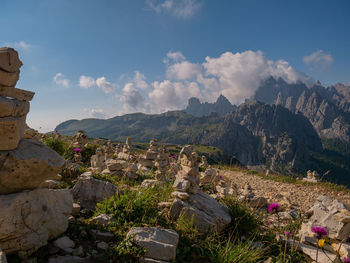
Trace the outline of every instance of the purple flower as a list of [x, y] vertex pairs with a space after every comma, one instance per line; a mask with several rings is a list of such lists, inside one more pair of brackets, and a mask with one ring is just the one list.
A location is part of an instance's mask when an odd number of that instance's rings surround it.
[[221, 179], [223, 177], [221, 175], [217, 175], [219, 176], [217, 177]]
[[319, 239], [323, 237], [323, 236], [327, 236], [328, 234], [328, 232], [326, 228], [318, 226], [312, 226], [312, 228], [311, 229], [313, 233], [315, 233], [317, 238]]
[[74, 151], [77, 152], [81, 152], [81, 149], [79, 148], [75, 148]]
[[344, 263], [350, 263], [350, 257], [344, 257]]
[[292, 234], [291, 233], [289, 230], [285, 230], [287, 231], [284, 231], [284, 235], [288, 236]]
[[272, 203], [268, 205], [268, 212], [271, 213], [276, 213], [280, 211], [280, 205], [277, 203]]

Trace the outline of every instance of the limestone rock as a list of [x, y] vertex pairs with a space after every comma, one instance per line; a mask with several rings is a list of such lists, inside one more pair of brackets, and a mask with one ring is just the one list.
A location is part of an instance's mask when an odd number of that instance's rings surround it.
[[112, 217], [109, 215], [105, 214], [101, 214], [97, 216], [96, 216], [91, 219], [91, 222], [94, 223], [106, 226], [111, 222]]
[[187, 217], [191, 220], [193, 219], [195, 225], [200, 232], [204, 233], [210, 230], [221, 232], [231, 221], [231, 218], [228, 211], [227, 207], [219, 203], [214, 199], [201, 191], [196, 194], [190, 195], [188, 201], [183, 201], [176, 198], [172, 205], [170, 211], [170, 217], [175, 220], [182, 214]]
[[26, 189], [31, 189], [38, 188], [45, 180], [58, 179], [57, 175], [64, 164], [64, 159], [54, 151], [40, 142], [37, 142], [33, 140], [24, 139], [20, 141], [17, 149], [10, 151], [0, 151], [0, 194], [6, 194], [20, 191]]
[[12, 150], [16, 149], [18, 145], [20, 140], [23, 138], [26, 127], [26, 116], [21, 116], [23, 117], [10, 117], [0, 118], [0, 151], [3, 150]]
[[74, 216], [78, 216], [80, 212], [81, 207], [80, 206], [79, 204], [75, 203], [73, 203], [72, 215]]
[[81, 207], [89, 209], [94, 209], [97, 203], [102, 201], [106, 198], [109, 198], [117, 193], [118, 193], [118, 188], [111, 183], [106, 181], [99, 180], [92, 177], [80, 177], [78, 181], [75, 185], [72, 190], [73, 195], [75, 200], [79, 200]]
[[147, 179], [143, 181], [141, 185], [141, 188], [148, 188], [152, 187], [152, 188], [160, 184], [161, 183], [157, 180], [151, 179]]
[[326, 196], [319, 196], [311, 210], [313, 214], [307, 223], [303, 223], [299, 235], [301, 236], [301, 240], [304, 241], [306, 236], [315, 236], [311, 231], [311, 227], [315, 225], [320, 226], [327, 228], [328, 232], [328, 237], [332, 239], [342, 240], [350, 235], [350, 212], [345, 205], [345, 204], [337, 200], [334, 200]]
[[107, 250], [109, 246], [108, 245], [106, 242], [102, 241], [97, 243], [97, 248], [101, 249], [102, 250]]
[[132, 227], [128, 233], [127, 238], [131, 237], [137, 244], [147, 249], [145, 257], [150, 258], [157, 260], [171, 261], [175, 259], [176, 255], [176, 250], [179, 239], [179, 235], [173, 230], [169, 229], [163, 229], [155, 227]]
[[12, 48], [7, 47], [3, 47], [1, 48], [0, 49], [0, 69], [1, 69], [8, 72], [17, 72], [22, 65], [23, 65], [18, 56], [18, 55], [17, 51]]
[[21, 257], [25, 257], [31, 254], [41, 247], [47, 244], [47, 241], [56, 237], [65, 232], [68, 226], [68, 219], [72, 210], [73, 199], [69, 190], [60, 190], [36, 189], [36, 190], [6, 195], [0, 195], [0, 205], [1, 209], [0, 226], [0, 246], [6, 254], [18, 252]]
[[4, 97], [0, 97], [0, 118], [7, 117], [20, 117], [26, 115], [29, 111], [30, 107], [29, 102], [17, 100], [18, 99], [11, 99]]
[[20, 89], [12, 87], [2, 86], [0, 83], [0, 96], [7, 97], [15, 98], [15, 99], [23, 101], [31, 101], [35, 93], [33, 92]]

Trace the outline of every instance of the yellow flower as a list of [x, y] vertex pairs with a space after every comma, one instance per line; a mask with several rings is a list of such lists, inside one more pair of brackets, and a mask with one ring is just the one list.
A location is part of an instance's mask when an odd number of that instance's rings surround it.
[[318, 242], [318, 246], [322, 248], [324, 247], [325, 239], [319, 239]]

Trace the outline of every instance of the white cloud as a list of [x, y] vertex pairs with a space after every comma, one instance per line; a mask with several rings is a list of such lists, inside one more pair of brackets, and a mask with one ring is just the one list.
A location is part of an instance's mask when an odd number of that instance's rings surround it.
[[146, 83], [146, 79], [145, 75], [138, 71], [135, 71], [135, 75], [133, 79], [133, 83], [134, 82], [136, 87], [143, 90], [147, 90], [149, 86], [147, 82]]
[[103, 109], [88, 108], [84, 108], [83, 111], [83, 113], [87, 114], [88, 116], [89, 117], [103, 119], [107, 118], [107, 115]]
[[1, 40], [0, 42], [0, 46], [4, 46], [11, 47], [17, 50], [17, 51], [21, 51], [23, 52], [28, 50], [32, 48], [34, 46], [24, 41], [7, 42], [1, 43]]
[[199, 65], [191, 63], [187, 61], [183, 61], [183, 62], [178, 63], [168, 66], [167, 71], [167, 77], [171, 79], [182, 80], [187, 80], [196, 77], [201, 71], [201, 69]]
[[103, 92], [107, 94], [111, 93], [116, 90], [117, 86], [116, 84], [113, 84], [107, 81], [105, 77], [104, 76], [97, 79], [96, 78], [96, 83], [97, 87], [103, 91]]
[[148, 95], [151, 101], [151, 108], [153, 112], [158, 112], [158, 113], [166, 111], [171, 110], [183, 109], [186, 105], [189, 98], [194, 97], [200, 97], [200, 88], [196, 82], [172, 82], [169, 80], [165, 80], [161, 82], [157, 81], [152, 83], [153, 89]]
[[82, 75], [81, 77], [80, 75], [79, 86], [82, 88], [91, 88], [95, 86], [96, 84], [96, 80], [95, 82], [94, 78], [87, 76]]
[[322, 50], [318, 50], [313, 53], [307, 56], [304, 56], [303, 58], [303, 62], [306, 64], [311, 66], [311, 69], [316, 70], [324, 70], [331, 66], [333, 64], [334, 60], [331, 54], [327, 54]]
[[[217, 58], [206, 57], [206, 62], [202, 63], [205, 69], [205, 75], [211, 77], [215, 77], [218, 81], [220, 89], [218, 89], [214, 82], [212, 90], [207, 88], [206, 92], [209, 97], [216, 96], [220, 93], [227, 97], [231, 102], [237, 104], [243, 102], [245, 98], [251, 97], [258, 88], [261, 82], [271, 76], [277, 78], [282, 77], [287, 83], [294, 83], [298, 81], [302, 81], [308, 84], [310, 83], [311, 79], [304, 74], [297, 71], [288, 64], [288, 62], [281, 60], [276, 61], [268, 60], [261, 51], [246, 51], [241, 53], [238, 52], [234, 54], [230, 52], [226, 52]], [[211, 91], [213, 91], [211, 96], [210, 95]], [[206, 80], [203, 78], [202, 82]]]
[[157, 13], [163, 13], [170, 14], [179, 18], [186, 19], [192, 16], [200, 9], [201, 5], [198, 0], [146, 0], [147, 5], [149, 6], [151, 10], [155, 11]]
[[[182, 61], [186, 59], [185, 57], [180, 51], [174, 52], [169, 51], [167, 54], [167, 58], [168, 58], [176, 62], [178, 62]], [[167, 60], [166, 62], [168, 62]]]
[[120, 100], [123, 104], [123, 109], [124, 113], [139, 112], [149, 112], [149, 104], [148, 104], [143, 96], [138, 90], [134, 83], [127, 83], [122, 90], [122, 95], [120, 96]]
[[58, 85], [66, 88], [70, 87], [70, 80], [66, 78], [65, 77], [62, 73], [58, 73], [54, 76], [53, 81]]

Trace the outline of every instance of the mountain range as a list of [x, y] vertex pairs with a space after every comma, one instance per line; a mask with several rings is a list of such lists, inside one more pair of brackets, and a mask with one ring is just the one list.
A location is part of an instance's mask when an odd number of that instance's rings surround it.
[[261, 85], [252, 98], [238, 106], [233, 105], [222, 95], [213, 103], [202, 103], [196, 98], [191, 98], [186, 109], [182, 111], [172, 111], [160, 114], [151, 114], [135, 113], [104, 120], [98, 119], [69, 120], [55, 127], [61, 134], [72, 135], [79, 129], [85, 130], [90, 137], [100, 137], [122, 141], [128, 136], [134, 141], [147, 142], [154, 137], [161, 142], [180, 144], [194, 143], [215, 146], [237, 159], [243, 164], [249, 166], [266, 166], [272, 170], [291, 174], [296, 173], [304, 173], [311, 168], [322, 172], [331, 170], [328, 179], [350, 185], [350, 181], [347, 177], [350, 171], [350, 144], [349, 121], [350, 87], [339, 84], [326, 88], [317, 83], [310, 87], [302, 83], [289, 84], [282, 79], [269, 78]]

